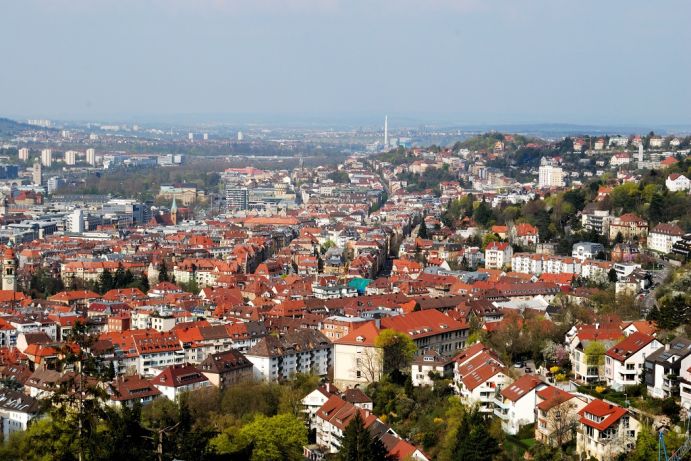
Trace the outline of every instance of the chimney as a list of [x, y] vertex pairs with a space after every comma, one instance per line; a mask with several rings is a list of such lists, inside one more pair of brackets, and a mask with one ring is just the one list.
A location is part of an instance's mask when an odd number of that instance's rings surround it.
[[669, 342], [668, 344], [665, 344], [665, 351], [669, 351], [670, 347], [670, 346]]

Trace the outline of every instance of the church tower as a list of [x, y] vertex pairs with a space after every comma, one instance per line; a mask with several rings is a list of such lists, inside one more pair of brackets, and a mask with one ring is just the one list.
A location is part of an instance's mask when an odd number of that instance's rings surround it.
[[173, 225], [177, 225], [177, 210], [178, 212], [175, 195], [173, 199], [170, 212], [171, 220]]
[[16, 291], [17, 286], [16, 283], [16, 272], [17, 264], [14, 251], [10, 243], [3, 253], [2, 266], [2, 289], [7, 290]]

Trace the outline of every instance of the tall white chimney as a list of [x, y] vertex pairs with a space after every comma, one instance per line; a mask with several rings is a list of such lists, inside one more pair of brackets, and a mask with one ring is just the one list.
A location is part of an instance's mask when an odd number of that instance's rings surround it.
[[642, 140], [639, 145], [638, 160], [639, 162], [643, 162], [643, 157], [644, 151], [643, 144]]

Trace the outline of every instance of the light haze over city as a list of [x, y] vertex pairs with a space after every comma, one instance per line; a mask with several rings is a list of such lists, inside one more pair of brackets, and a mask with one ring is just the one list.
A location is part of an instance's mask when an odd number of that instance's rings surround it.
[[619, 1], [395, 0], [244, 0], [150, 0], [3, 1], [0, 30], [4, 71], [0, 73], [0, 98], [3, 114], [15, 117], [49, 117], [67, 119], [165, 119], [169, 117], [195, 115], [210, 120], [228, 115], [250, 115], [382, 122], [383, 114], [419, 120], [461, 123], [525, 123], [636, 124], [650, 126], [691, 124], [689, 79], [691, 64], [689, 58], [691, 3], [687, 1]]

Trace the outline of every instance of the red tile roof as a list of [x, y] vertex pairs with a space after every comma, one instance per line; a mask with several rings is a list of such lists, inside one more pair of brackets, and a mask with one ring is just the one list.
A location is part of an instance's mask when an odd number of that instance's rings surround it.
[[[616, 405], [607, 403], [599, 399], [594, 399], [579, 412], [580, 417], [580, 422], [585, 425], [595, 428], [599, 431], [603, 431], [607, 429], [628, 413], [627, 410]], [[603, 419], [599, 422], [594, 421], [586, 417], [585, 414], [590, 414]]]

